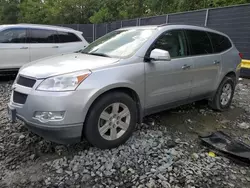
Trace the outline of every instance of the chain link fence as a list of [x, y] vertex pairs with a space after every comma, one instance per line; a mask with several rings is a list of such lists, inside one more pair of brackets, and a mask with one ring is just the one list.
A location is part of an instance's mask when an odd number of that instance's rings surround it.
[[83, 32], [83, 35], [88, 42], [91, 42], [111, 31], [118, 29], [122, 27], [138, 26], [147, 25], [156, 25], [168, 23], [173, 24], [188, 24], [208, 27], [225, 33], [229, 35], [241, 53], [243, 53], [244, 58], [250, 59], [250, 4], [245, 4], [243, 5], [234, 6], [219, 8], [205, 9], [201, 10], [178, 13], [163, 15], [159, 16], [138, 18], [134, 19], [117, 21], [109, 23], [95, 24], [61, 24], [61, 26], [69, 27]]

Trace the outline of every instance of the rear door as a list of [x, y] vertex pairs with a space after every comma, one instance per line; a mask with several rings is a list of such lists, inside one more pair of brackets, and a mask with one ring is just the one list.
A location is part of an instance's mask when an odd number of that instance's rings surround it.
[[233, 71], [237, 71], [237, 66], [239, 62], [240, 64], [239, 54], [238, 50], [229, 50], [232, 48], [232, 44], [228, 38], [228, 37], [215, 33], [209, 32], [208, 34], [212, 42], [215, 55], [216, 54], [220, 54], [221, 60], [218, 66], [220, 70], [220, 76], [217, 81], [216, 87], [213, 89], [216, 90], [221, 81], [221, 76], [224, 76], [224, 74], [229, 72], [233, 70]]
[[87, 43], [83, 42], [76, 34], [72, 32], [58, 31], [57, 34], [58, 35], [57, 40], [58, 38], [57, 44], [59, 47], [59, 53], [72, 53], [79, 50], [84, 49], [87, 45]]
[[27, 32], [26, 28], [10, 28], [4, 30], [0, 32], [0, 69], [4, 69], [19, 68], [24, 64], [29, 62], [29, 50], [28, 45], [26, 42], [27, 36]]
[[190, 46], [191, 50], [191, 55], [193, 59], [194, 63], [193, 76], [191, 96], [189, 97], [201, 97], [201, 98], [209, 96], [214, 90], [216, 86], [216, 82], [218, 78], [220, 70], [220, 66], [221, 58], [220, 54], [215, 54], [213, 48], [211, 41], [207, 33], [208, 32], [197, 30], [186, 30], [186, 32]]
[[51, 56], [58, 54], [58, 50], [59, 46], [56, 43], [57, 32], [54, 30], [40, 29], [36, 29], [33, 28], [29, 29], [28, 39], [30, 51], [30, 60], [33, 61], [43, 58]]

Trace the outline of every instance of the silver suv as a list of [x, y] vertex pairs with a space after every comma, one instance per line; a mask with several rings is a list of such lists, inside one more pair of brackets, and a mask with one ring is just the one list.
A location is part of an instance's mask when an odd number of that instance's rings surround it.
[[59, 143], [73, 143], [85, 138], [93, 145], [100, 148], [112, 148], [124, 143], [131, 135], [137, 123], [141, 123], [144, 116], [198, 100], [207, 99], [213, 109], [221, 111], [228, 109], [233, 98], [235, 86], [238, 80], [241, 60], [240, 54], [227, 35], [207, 28], [184, 25], [163, 25], [159, 26], [151, 26], [124, 28], [114, 31], [97, 40], [78, 53], [68, 54], [41, 60], [22, 66], [14, 83], [10, 102], [8, 106], [10, 118], [14, 121], [18, 118], [25, 122], [31, 131], [49, 140]]

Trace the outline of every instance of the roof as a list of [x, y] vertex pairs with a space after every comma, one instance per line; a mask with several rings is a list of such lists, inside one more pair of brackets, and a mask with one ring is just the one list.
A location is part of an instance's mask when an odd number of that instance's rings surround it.
[[119, 30], [126, 29], [139, 29], [137, 28], [146, 29], [167, 29], [165, 28], [174, 29], [189, 29], [200, 30], [204, 31], [217, 33], [223, 35], [227, 36], [227, 35], [218, 31], [211, 29], [207, 27], [197, 26], [193, 25], [177, 24], [164, 24], [160, 25], [156, 25], [140, 26], [136, 26], [120, 28]]
[[162, 24], [164, 25], [159, 25], [158, 28], [163, 28], [168, 27], [172, 29], [189, 29], [198, 30], [210, 32], [216, 33], [227, 36], [228, 37], [227, 35], [223, 33], [216, 30], [214, 30], [204, 26], [189, 25], [181, 24]]
[[34, 24], [27, 24], [23, 23], [25, 24], [21, 24], [5, 25], [0, 25], [0, 28], [4, 27], [8, 27], [10, 28], [14, 27], [16, 28], [21, 27], [19, 28], [24, 27], [33, 28], [48, 29], [53, 29], [63, 31], [69, 31], [80, 32], [81, 34], [81, 31], [78, 31], [71, 28], [58, 26], [50, 25]]
[[147, 25], [143, 26], [137, 26], [127, 27], [123, 27], [117, 30], [130, 29], [139, 29], [137, 28], [144, 29], [156, 29], [159, 27], [156, 25]]

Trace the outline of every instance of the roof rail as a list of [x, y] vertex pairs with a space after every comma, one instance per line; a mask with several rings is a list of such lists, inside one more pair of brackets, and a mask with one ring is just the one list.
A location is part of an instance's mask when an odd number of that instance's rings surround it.
[[207, 28], [207, 26], [202, 25], [200, 25], [196, 24], [198, 25], [193, 24], [181, 23], [163, 23], [165, 24], [161, 24], [157, 26], [160, 27], [171, 25], [182, 25], [195, 26]]
[[39, 26], [52, 27], [57, 28], [58, 27], [67, 29], [74, 30], [73, 28], [61, 26], [59, 25], [51, 25], [41, 24], [37, 24], [23, 23], [19, 23], [16, 25], [25, 25], [30, 26], [28, 25], [33, 26]]

